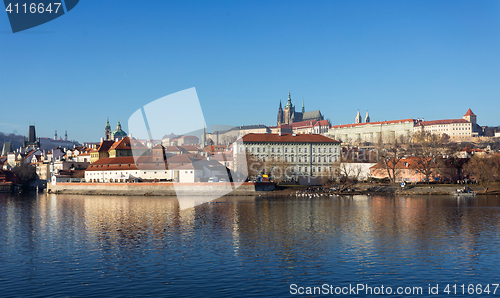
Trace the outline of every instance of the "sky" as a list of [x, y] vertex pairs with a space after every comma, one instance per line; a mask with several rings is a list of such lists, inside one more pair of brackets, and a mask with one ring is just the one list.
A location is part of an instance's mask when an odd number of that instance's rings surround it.
[[418, 118], [429, 120], [461, 118], [470, 107], [476, 115], [480, 125], [499, 126], [500, 96], [500, 1], [191, 1], [170, 1], [84, 0], [68, 13], [52, 21], [19, 33], [12, 33], [6, 12], [0, 12], [0, 132], [27, 134], [29, 124], [35, 123], [38, 136], [52, 138], [55, 129], [61, 136], [67, 129], [69, 139], [85, 142], [97, 142], [103, 135], [107, 116], [113, 129], [119, 119], [127, 132], [126, 121], [136, 110], [157, 99], [195, 86], [207, 125], [247, 125], [256, 124], [275, 125], [280, 99], [285, 103], [289, 91], [298, 110], [305, 101], [306, 112], [319, 109], [333, 125], [353, 123], [358, 109], [363, 117], [368, 109], [372, 121]]

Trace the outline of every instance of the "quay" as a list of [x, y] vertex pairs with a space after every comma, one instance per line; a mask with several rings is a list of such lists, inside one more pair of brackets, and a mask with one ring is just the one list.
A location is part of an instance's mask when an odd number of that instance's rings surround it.
[[71, 182], [69, 183], [58, 183], [54, 185], [49, 183], [47, 186], [47, 193], [66, 194], [97, 195], [123, 195], [152, 196], [175, 196], [179, 193], [194, 196], [221, 195], [231, 195], [250, 196], [268, 193], [276, 188], [275, 184], [271, 182], [245, 182], [235, 188], [230, 182], [204, 183], [175, 183], [167, 182], [145, 183], [88, 183], [84, 182], [78, 183]]

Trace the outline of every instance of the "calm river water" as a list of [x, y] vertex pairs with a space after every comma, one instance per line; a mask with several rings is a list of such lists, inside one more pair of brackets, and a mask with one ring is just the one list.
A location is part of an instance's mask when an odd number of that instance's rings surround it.
[[[372, 196], [301, 198], [228, 197], [221, 202], [200, 205], [194, 208], [179, 210], [177, 199], [165, 197], [89, 196], [35, 194], [19, 196], [0, 193], [0, 297], [121, 296], [190, 297], [283, 296], [312, 287], [332, 286], [329, 290], [361, 284], [367, 287], [391, 287], [393, 294], [398, 287], [422, 287], [424, 296], [428, 296], [428, 288], [438, 286], [438, 296], [471, 296], [467, 293], [469, 283], [484, 290], [489, 283], [490, 296], [500, 280], [500, 197], [459, 198], [438, 196], [412, 197], [388, 197]], [[455, 286], [456, 293], [444, 294], [446, 285]], [[365, 296], [366, 292], [360, 291], [357, 296]], [[464, 283], [465, 294], [461, 295]]]

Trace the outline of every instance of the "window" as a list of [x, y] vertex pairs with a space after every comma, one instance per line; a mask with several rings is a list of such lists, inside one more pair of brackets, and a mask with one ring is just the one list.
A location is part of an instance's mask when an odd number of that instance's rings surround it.
[[315, 156], [312, 156], [312, 162], [315, 162]]
[[301, 171], [301, 167], [299, 165], [298, 170], [299, 174]]
[[318, 172], [321, 172], [321, 167], [318, 167]]
[[[302, 159], [300, 155], [298, 158], [298, 162], [302, 162]], [[299, 171], [300, 171], [300, 170], [299, 169]]]
[[298, 150], [298, 153], [301, 153], [301, 148], [299, 146]]
[[323, 162], [326, 162], [326, 157], [324, 157], [323, 160]]
[[288, 147], [285, 147], [284, 150], [285, 153], [289, 152], [288, 151]]
[[271, 153], [274, 153], [274, 147], [271, 148]]
[[280, 147], [277, 148], [277, 153], [280, 153]]
[[294, 147], [291, 147], [291, 153], [294, 153]]
[[251, 150], [252, 154], [254, 152], [254, 148], [252, 146]]
[[257, 147], [257, 153], [261, 152], [260, 151], [260, 147]]
[[312, 153], [315, 153], [315, 148], [313, 146], [312, 150]]
[[266, 148], [264, 146], [262, 149], [263, 154], [264, 153], [266, 152]]
[[307, 167], [304, 167], [304, 172], [307, 172]]

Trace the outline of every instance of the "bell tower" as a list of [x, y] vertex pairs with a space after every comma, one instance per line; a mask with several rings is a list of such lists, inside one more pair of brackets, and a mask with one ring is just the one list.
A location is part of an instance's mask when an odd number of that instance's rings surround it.
[[104, 140], [111, 140], [111, 130], [109, 122], [109, 116], [107, 119], [107, 123], [105, 127], [105, 133], [104, 131], [105, 135]]

